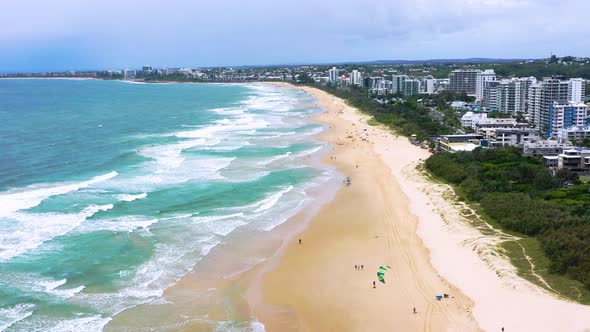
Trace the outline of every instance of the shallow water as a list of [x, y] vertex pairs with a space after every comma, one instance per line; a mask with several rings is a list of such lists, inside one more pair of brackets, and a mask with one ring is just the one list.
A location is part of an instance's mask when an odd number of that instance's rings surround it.
[[[309, 191], [324, 185], [334, 177], [332, 170], [310, 162], [311, 158], [325, 152], [325, 147], [312, 139], [323, 127], [308, 120], [316, 111], [309, 96], [299, 91], [258, 84], [231, 85], [217, 84], [132, 84], [114, 81], [29, 80], [0, 80], [0, 257], [0, 331], [99, 331], [120, 311], [145, 303], [161, 303], [164, 289], [173, 285], [218, 245], [233, 241], [249, 241], [253, 233], [270, 231], [306, 206]], [[234, 326], [246, 329], [261, 329], [255, 322], [215, 322], [215, 326]], [[242, 257], [252, 265], [263, 257]]]

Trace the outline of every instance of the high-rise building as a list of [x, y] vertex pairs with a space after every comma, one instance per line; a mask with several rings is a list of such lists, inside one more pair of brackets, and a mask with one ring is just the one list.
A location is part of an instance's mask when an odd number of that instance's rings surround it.
[[502, 113], [508, 113], [514, 115], [521, 114], [525, 114], [526, 110], [526, 99], [528, 87], [530, 85], [528, 79], [518, 79], [514, 78], [514, 79], [500, 81], [498, 86], [497, 103], [498, 111]]
[[488, 69], [483, 72], [478, 72], [476, 75], [476, 101], [480, 101], [483, 99], [484, 89], [485, 83], [489, 81], [494, 81], [496, 80], [496, 76], [494, 70], [490, 69]]
[[535, 128], [540, 129], [541, 127], [541, 121], [540, 121], [542, 85], [542, 83], [534, 83], [529, 86], [527, 94], [526, 110], [525, 113], [527, 117], [530, 124]]
[[408, 80], [408, 75], [393, 75], [392, 78], [392, 93], [403, 93], [404, 89], [404, 83], [407, 78]]
[[329, 70], [329, 81], [333, 83], [337, 82], [339, 73], [338, 69], [335, 67], [333, 67], [333, 68]]
[[554, 102], [563, 103], [567, 102], [568, 98], [568, 81], [562, 81], [557, 78], [544, 78], [542, 82], [541, 93], [541, 97], [539, 105], [539, 113], [540, 129], [546, 133], [549, 129], [550, 121], [549, 114]]
[[585, 88], [583, 79], [579, 78], [573, 78], [569, 80], [568, 85], [568, 101], [570, 101], [574, 103], [579, 103], [583, 102], [584, 90]]
[[426, 78], [424, 81], [424, 93], [429, 94], [434, 94], [435, 90], [435, 79], [433, 78]]
[[405, 79], [403, 86], [403, 90], [401, 91], [404, 96], [408, 96], [415, 95], [419, 94], [420, 88], [420, 81], [417, 79]]
[[450, 84], [449, 87], [449, 91], [456, 93], [465, 93], [469, 95], [475, 96], [476, 92], [476, 87], [477, 77], [478, 73], [481, 73], [481, 70], [467, 69], [453, 70], [449, 75]]
[[548, 112], [549, 126], [546, 134], [547, 138], [552, 136], [564, 129], [574, 127], [583, 127], [588, 125], [588, 108], [586, 104], [567, 102], [565, 103], [553, 102]]
[[361, 85], [362, 81], [362, 73], [357, 70], [353, 70], [351, 74], [351, 85]]
[[483, 96], [481, 102], [482, 106], [487, 110], [491, 112], [498, 111], [498, 95], [499, 81], [495, 80], [491, 80], [489, 81], [484, 81]]
[[143, 66], [142, 69], [143, 74], [151, 74], [153, 71], [153, 67], [151, 66]]

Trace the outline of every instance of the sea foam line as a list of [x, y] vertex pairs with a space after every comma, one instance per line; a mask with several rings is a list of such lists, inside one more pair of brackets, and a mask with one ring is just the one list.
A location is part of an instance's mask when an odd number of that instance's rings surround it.
[[16, 211], [28, 209], [36, 206], [46, 199], [52, 196], [61, 195], [94, 185], [100, 182], [108, 180], [117, 176], [119, 174], [115, 171], [99, 176], [97, 176], [87, 181], [69, 184], [63, 184], [51, 187], [41, 188], [33, 188], [29, 187], [17, 190], [12, 190], [6, 193], [0, 195], [0, 217], [4, 217], [9, 216]]
[[52, 213], [28, 213], [18, 212], [14, 213], [9, 217], [17, 223], [15, 231], [9, 233], [7, 232], [0, 233], [0, 261], [7, 260], [37, 248], [47, 241], [59, 236], [67, 234], [88, 218], [101, 211], [106, 211], [114, 208], [113, 204], [105, 205], [91, 205], [87, 207], [79, 213], [66, 214]]
[[17, 305], [4, 309], [0, 309], [0, 331], [4, 331], [12, 326], [16, 323], [32, 315], [33, 311], [29, 309], [35, 308], [35, 304], [17, 304]]

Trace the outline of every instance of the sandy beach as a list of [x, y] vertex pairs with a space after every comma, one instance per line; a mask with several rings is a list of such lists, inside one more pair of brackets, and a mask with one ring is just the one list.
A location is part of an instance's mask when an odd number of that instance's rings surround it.
[[[217, 322], [227, 322], [229, 330], [235, 322], [254, 322], [252, 326], [239, 326], [248, 330], [273, 332], [306, 331], [497, 331], [574, 331], [590, 331], [590, 307], [566, 301], [520, 277], [497, 246], [509, 236], [491, 228], [482, 233], [465, 214], [470, 208], [454, 200], [450, 186], [430, 180], [419, 166], [430, 155], [428, 151], [412, 145], [406, 137], [396, 135], [383, 128], [366, 125], [368, 117], [346, 105], [344, 101], [318, 89], [273, 83], [284, 88], [302, 89], [317, 99], [317, 106], [325, 110], [313, 118], [329, 127], [316, 138], [329, 144], [333, 148], [321, 161], [335, 167], [344, 179], [350, 176], [351, 184], [342, 183], [333, 198], [320, 190], [309, 195], [317, 199], [313, 205], [271, 231], [258, 234], [255, 241], [236, 232], [222, 245], [218, 246], [188, 274], [164, 293], [165, 303], [135, 307], [118, 315], [104, 330], [111, 331], [141, 330], [145, 328], [180, 331], [198, 331], [227, 330]], [[375, 273], [381, 264], [392, 267], [385, 274], [385, 283], [379, 282]], [[266, 257], [270, 258], [258, 262], [244, 261], [244, 257]], [[436, 296], [445, 294], [449, 296], [437, 301]]]
[[[364, 331], [374, 329], [386, 331], [499, 331], [503, 328], [507, 331], [590, 331], [590, 307], [566, 301], [517, 276], [515, 270], [496, 248], [503, 236], [484, 235], [472, 226], [461, 214], [464, 208], [449, 199], [451, 188], [430, 181], [416, 168], [430, 153], [411, 144], [407, 138], [395, 135], [382, 128], [367, 126], [366, 116], [347, 106], [342, 100], [317, 89], [297, 86], [318, 99], [318, 105], [327, 111], [315, 119], [329, 125], [330, 129], [318, 138], [334, 145], [334, 151], [324, 158], [324, 162], [333, 164], [346, 176], [351, 176], [352, 184], [341, 189], [333, 201], [325, 205], [304, 231], [289, 242], [268, 271], [260, 273], [262, 298], [251, 304], [255, 317], [265, 325], [267, 331]], [[386, 284], [377, 283], [376, 289], [372, 286], [379, 265], [389, 265], [393, 268], [386, 273]], [[437, 301], [435, 295], [449, 294], [450, 298]], [[363, 270], [355, 270], [354, 264], [363, 265]]]
[[[470, 313], [473, 302], [455, 287], [439, 276], [429, 261], [429, 253], [416, 233], [417, 219], [410, 209], [410, 202], [375, 147], [374, 137], [382, 132], [368, 126], [341, 101], [318, 90], [304, 88], [319, 100], [318, 105], [327, 111], [315, 118], [331, 127], [318, 138], [334, 145], [334, 149], [323, 161], [335, 165], [340, 172], [352, 180], [350, 186], [343, 185], [333, 201], [323, 206], [318, 215], [314, 217], [307, 229], [288, 245], [275, 267], [262, 277], [263, 304], [254, 305], [254, 314], [265, 326], [267, 331], [365, 331], [373, 329], [387, 331], [475, 331], [480, 329]], [[428, 152], [411, 146], [404, 151], [400, 150], [400, 163], [406, 164], [408, 159], [419, 160], [428, 157]], [[385, 275], [385, 285], [377, 280], [376, 273], [379, 265], [388, 265], [392, 267]], [[435, 295], [449, 294], [448, 298], [436, 300]], [[355, 269], [355, 265], [364, 265], [361, 270]]]

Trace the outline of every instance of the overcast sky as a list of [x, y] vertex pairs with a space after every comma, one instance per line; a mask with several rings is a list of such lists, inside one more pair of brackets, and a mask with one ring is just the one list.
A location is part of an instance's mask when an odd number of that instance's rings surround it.
[[161, 67], [316, 63], [386, 59], [419, 59], [484, 57], [507, 58], [547, 58], [551, 52], [558, 55], [590, 56], [589, 27], [590, 0], [205, 0], [0, 0], [0, 71], [24, 71], [117, 68], [135, 68], [144, 64]]

